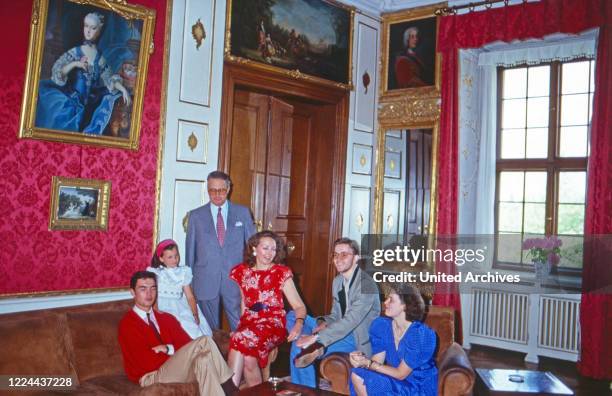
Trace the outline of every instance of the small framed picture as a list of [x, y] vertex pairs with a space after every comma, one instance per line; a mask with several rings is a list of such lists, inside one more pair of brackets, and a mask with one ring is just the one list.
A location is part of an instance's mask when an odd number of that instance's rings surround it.
[[383, 16], [382, 71], [381, 94], [409, 94], [417, 96], [439, 90], [439, 57], [436, 50], [438, 19], [434, 14], [436, 6], [427, 6], [413, 9]]
[[384, 177], [394, 178], [397, 179], [401, 179], [401, 152], [389, 151], [385, 151], [385, 166]]
[[52, 180], [49, 227], [50, 230], [107, 230], [111, 182], [102, 180], [85, 179], [54, 176]]

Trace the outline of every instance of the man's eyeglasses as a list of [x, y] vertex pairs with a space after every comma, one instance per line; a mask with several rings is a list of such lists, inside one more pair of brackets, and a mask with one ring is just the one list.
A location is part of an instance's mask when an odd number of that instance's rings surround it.
[[354, 256], [355, 254], [351, 252], [346, 252], [336, 253], [335, 251], [332, 255], [332, 259], [344, 259], [351, 256]]
[[223, 195], [227, 194], [228, 190], [225, 188], [221, 189], [208, 189], [208, 193], [211, 195]]

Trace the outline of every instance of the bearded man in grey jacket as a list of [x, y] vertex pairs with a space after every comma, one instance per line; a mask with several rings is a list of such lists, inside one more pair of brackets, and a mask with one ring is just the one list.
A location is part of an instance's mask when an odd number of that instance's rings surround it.
[[[290, 355], [291, 382], [316, 388], [316, 378], [315, 369], [312, 363], [318, 358], [334, 352], [350, 352], [358, 350], [370, 357], [371, 347], [368, 330], [372, 321], [380, 315], [381, 304], [377, 286], [373, 279], [369, 275], [359, 268], [359, 246], [356, 242], [348, 238], [340, 238], [334, 242], [332, 260], [339, 274], [333, 279], [332, 289], [333, 303], [331, 313], [316, 319], [310, 316], [305, 318], [301, 337], [292, 343]], [[296, 318], [291, 311], [287, 316], [287, 329], [292, 328]]]

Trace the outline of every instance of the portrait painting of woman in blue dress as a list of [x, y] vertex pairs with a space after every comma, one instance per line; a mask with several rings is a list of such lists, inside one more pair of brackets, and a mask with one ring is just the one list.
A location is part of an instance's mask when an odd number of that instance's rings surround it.
[[[49, 19], [47, 24], [45, 54], [44, 52], [41, 77], [46, 74], [48, 78], [40, 80], [35, 120], [35, 127], [40, 128], [81, 133], [91, 135], [102, 135], [127, 138], [129, 134], [129, 123], [133, 99], [136, 65], [142, 22], [136, 20], [128, 22], [117, 14], [93, 7], [86, 7], [61, 0], [51, 0]], [[62, 43], [66, 50], [58, 56], [58, 43]]]
[[407, 289], [400, 291], [392, 289], [388, 294], [384, 302], [384, 316], [379, 317], [372, 322], [369, 332], [372, 346], [372, 358], [367, 357], [361, 352], [352, 352], [349, 357], [353, 368], [351, 372], [350, 385], [351, 395], [365, 396], [382, 395], [407, 396], [437, 396], [438, 372], [435, 362], [436, 336], [434, 331], [422, 322], [424, 311], [424, 302], [418, 290], [411, 285], [401, 285]]

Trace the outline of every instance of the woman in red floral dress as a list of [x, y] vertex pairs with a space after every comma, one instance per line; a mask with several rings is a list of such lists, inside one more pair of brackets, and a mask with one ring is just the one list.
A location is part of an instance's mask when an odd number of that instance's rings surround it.
[[[231, 337], [228, 362], [234, 373], [233, 379], [235, 384], [239, 386], [243, 370], [247, 385], [251, 387], [262, 382], [261, 368], [267, 365], [269, 352], [286, 340], [291, 342], [300, 335], [306, 313], [306, 309], [295, 286], [291, 269], [281, 264], [285, 256], [282, 238], [270, 231], [262, 231], [252, 236], [248, 242], [247, 262], [237, 265], [230, 273], [230, 278], [237, 282], [241, 291], [241, 317], [238, 327]], [[296, 323], [287, 336], [283, 293], [296, 314]]]

